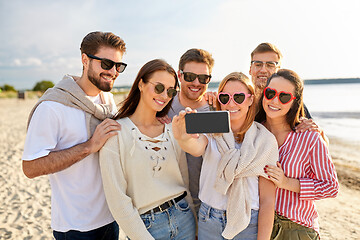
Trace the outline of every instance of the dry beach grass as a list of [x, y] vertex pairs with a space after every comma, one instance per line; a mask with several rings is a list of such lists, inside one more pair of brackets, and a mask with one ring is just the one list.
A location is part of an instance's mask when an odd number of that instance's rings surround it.
[[[21, 159], [26, 132], [26, 125], [27, 117], [32, 107], [37, 100], [35, 99], [19, 100], [15, 98], [13, 99], [0, 99], [0, 216], [0, 239], [52, 239], [52, 234], [50, 226], [50, 202], [51, 190], [49, 184], [48, 178], [45, 176], [30, 180], [23, 175], [21, 167]], [[331, 139], [330, 150], [337, 168], [339, 178], [341, 183], [338, 197], [334, 199], [326, 199], [317, 202], [318, 209], [320, 214], [320, 223], [322, 239], [360, 239], [360, 177], [359, 160], [360, 158], [359, 145], [345, 143], [339, 140]]]

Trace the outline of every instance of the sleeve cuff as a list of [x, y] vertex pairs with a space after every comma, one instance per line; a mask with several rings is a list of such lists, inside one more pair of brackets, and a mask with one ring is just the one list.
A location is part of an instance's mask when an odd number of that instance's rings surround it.
[[312, 200], [315, 198], [314, 181], [310, 179], [299, 179], [300, 183], [300, 200]]

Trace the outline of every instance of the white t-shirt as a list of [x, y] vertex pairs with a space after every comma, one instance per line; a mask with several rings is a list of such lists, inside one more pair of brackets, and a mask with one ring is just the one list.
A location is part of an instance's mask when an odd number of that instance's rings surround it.
[[[98, 152], [88, 156], [64, 170], [49, 175], [52, 192], [51, 203], [51, 226], [56, 231], [65, 232], [69, 230], [89, 231], [101, 227], [114, 221], [106, 202], [102, 184], [98, 158]], [[84, 142], [88, 139], [84, 111], [51, 101], [46, 101], [39, 104], [34, 113], [28, 128], [22, 160], [33, 160], [43, 156], [47, 156], [50, 152], [62, 150]], [[101, 103], [99, 94], [98, 96], [89, 98], [96, 103]], [[111, 94], [111, 102], [116, 110], [116, 106], [111, 93], [103, 93], [106, 94]]]
[[[221, 159], [221, 155], [217, 147], [215, 139], [207, 135], [205, 135], [208, 139], [208, 143], [207, 147], [203, 156], [203, 162], [201, 171], [200, 176], [200, 182], [199, 199], [203, 202], [212, 207], [216, 209], [222, 210], [226, 210], [228, 196], [222, 194], [215, 190], [214, 186], [216, 178], [218, 164]], [[259, 200], [258, 179], [258, 175], [253, 177], [247, 177], [248, 186], [251, 197], [251, 209], [258, 210], [259, 208]], [[236, 143], [236, 148], [240, 150], [241, 144]]]

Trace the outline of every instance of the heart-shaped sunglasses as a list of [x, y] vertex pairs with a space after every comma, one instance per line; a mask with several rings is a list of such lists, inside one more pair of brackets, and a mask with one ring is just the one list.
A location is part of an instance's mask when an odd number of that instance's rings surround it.
[[275, 89], [269, 88], [271, 87], [266, 87], [264, 90], [264, 95], [267, 100], [271, 100], [277, 97], [282, 104], [286, 104], [293, 100], [297, 98], [293, 96], [292, 93], [288, 92], [281, 91], [279, 92]]
[[223, 105], [227, 105], [232, 98], [235, 103], [240, 105], [241, 104], [245, 101], [245, 99], [253, 95], [242, 92], [236, 92], [231, 95], [231, 94], [224, 92], [220, 92], [218, 95], [218, 101]]

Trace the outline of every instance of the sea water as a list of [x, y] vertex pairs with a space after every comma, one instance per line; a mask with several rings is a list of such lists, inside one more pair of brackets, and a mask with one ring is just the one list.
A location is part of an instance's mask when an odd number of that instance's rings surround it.
[[[304, 101], [314, 120], [321, 128], [323, 128], [327, 136], [331, 138], [334, 137], [349, 142], [360, 143], [360, 83], [342, 84], [335, 83], [337, 84], [306, 84], [304, 88]], [[217, 91], [217, 88], [212, 88], [208, 91]]]
[[317, 84], [305, 85], [304, 92], [304, 101], [312, 116], [315, 122], [319, 124], [324, 129], [327, 136], [331, 137], [335, 137], [346, 141], [360, 143], [360, 83], [355, 83], [353, 84]]

